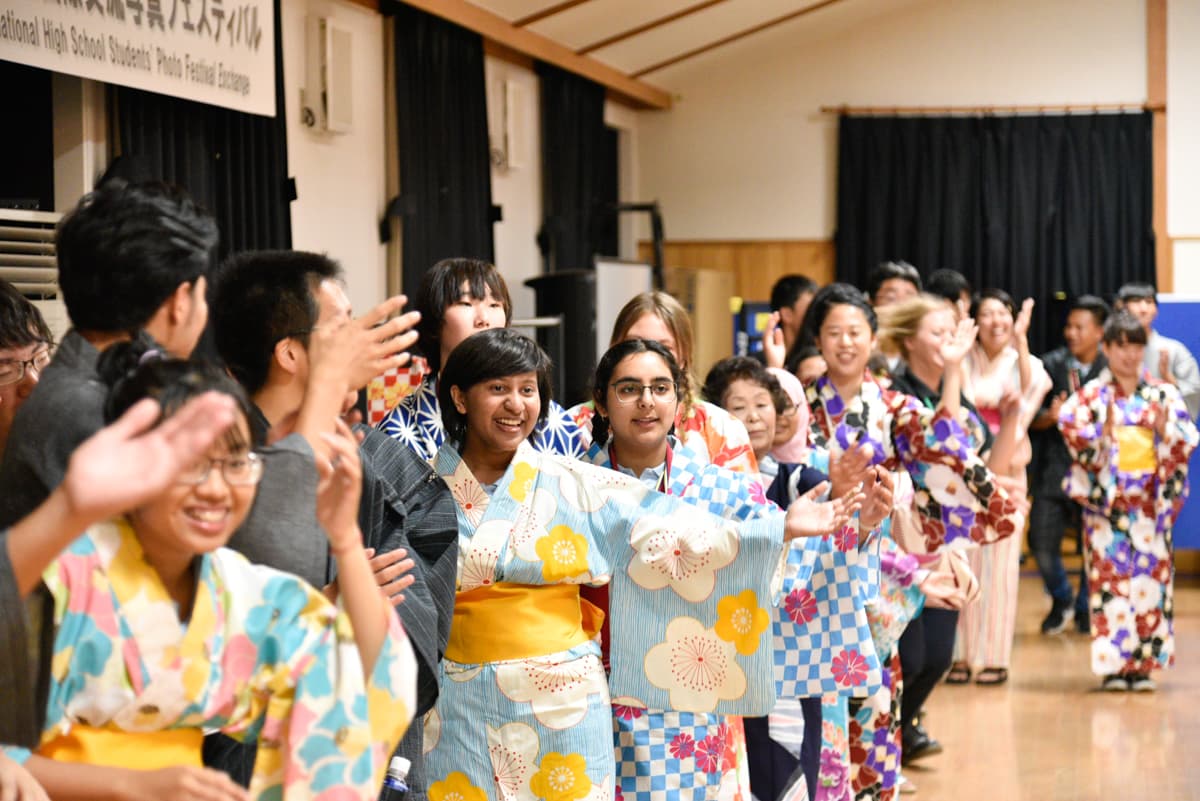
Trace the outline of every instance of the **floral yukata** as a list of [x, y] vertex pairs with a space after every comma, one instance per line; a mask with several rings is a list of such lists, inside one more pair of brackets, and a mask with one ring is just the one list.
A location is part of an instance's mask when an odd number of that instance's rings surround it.
[[[689, 406], [680, 405], [675, 422], [675, 434], [700, 460], [737, 472], [758, 476], [758, 466], [744, 425], [721, 407], [701, 400], [694, 400]], [[595, 414], [594, 403], [588, 402], [570, 408], [567, 413], [582, 431], [587, 445], [591, 445], [591, 421]]]
[[[202, 734], [215, 730], [244, 741], [258, 741], [257, 755], [249, 789], [252, 799], [375, 799], [389, 758], [409, 723], [415, 704], [416, 662], [397, 616], [388, 613], [388, 632], [370, 677], [366, 679], [348, 618], [316, 590], [295, 576], [248, 562], [241, 554], [223, 548], [197, 558], [197, 588], [191, 617], [185, 624], [127, 522], [96, 525], [61, 554], [42, 576], [55, 601], [56, 632], [46, 722], [37, 754], [60, 760], [148, 770], [180, 764], [201, 765]], [[12, 748], [9, 754], [23, 759], [29, 752]]]
[[[423, 459], [431, 462], [446, 439], [437, 392], [436, 376], [426, 376], [419, 387], [405, 397], [388, 413], [379, 426], [380, 430], [408, 446]], [[551, 399], [546, 419], [539, 422], [530, 437], [529, 442], [535, 450], [579, 458], [585, 453], [587, 446], [585, 436], [562, 407]]]
[[[449, 443], [440, 450], [434, 465], [456, 499], [460, 527], [459, 592], [437, 707], [425, 718], [430, 801], [535, 798], [608, 800], [622, 795], [618, 782], [637, 798], [689, 798], [702, 796], [657, 794], [671, 776], [687, 794], [701, 780], [709, 797], [732, 798], [737, 779], [727, 767], [735, 758], [724, 716], [765, 713], [774, 702], [769, 631], [772, 575], [782, 553], [783, 516], [734, 525], [646, 487], [635, 478], [574, 460], [538, 453], [523, 443], [490, 496], [479, 484]], [[617, 776], [613, 746], [613, 717], [638, 720], [650, 710], [676, 710], [680, 737], [648, 754], [636, 776]], [[599, 615], [580, 602], [579, 586], [611, 583], [611, 677], [606, 680], [597, 641]], [[727, 787], [708, 785], [710, 773]]]
[[[642, 801], [698, 801], [711, 798], [750, 801], [741, 718], [706, 714], [615, 706], [613, 720], [619, 788], [624, 798]], [[662, 466], [666, 474], [656, 481], [655, 488], [723, 518], [742, 521], [772, 515], [780, 519], [783, 511], [766, 499], [762, 485], [749, 475], [735, 472], [708, 463], [706, 457], [671, 436], [669, 464]], [[609, 449], [593, 443], [585, 459], [595, 465], [615, 470]], [[662, 764], [653, 754], [667, 752], [679, 762], [676, 771], [663, 775], [648, 775], [651, 768]], [[793, 542], [788, 548], [806, 549], [820, 545], [818, 541], [806, 539]], [[649, 790], [638, 788], [650, 778]]]
[[[1172, 528], [1188, 493], [1187, 462], [1198, 441], [1197, 430], [1176, 387], [1143, 379], [1132, 394], [1126, 394], [1107, 369], [1062, 404], [1058, 424], [1074, 462], [1064, 481], [1064, 492], [1083, 507], [1091, 608], [1091, 669], [1100, 676], [1145, 674], [1173, 665], [1175, 654], [1173, 631], [1173, 559]], [[1166, 418], [1165, 436], [1158, 436], [1153, 420]], [[1109, 433], [1105, 431], [1110, 402], [1116, 415]]]
[[[992, 542], [1015, 533], [1020, 522], [1018, 509], [977, 455], [958, 421], [942, 410], [929, 410], [912, 397], [884, 388], [867, 373], [858, 396], [844, 402], [826, 375], [806, 389], [811, 413], [812, 458], [833, 458], [863, 443], [872, 446], [872, 464], [885, 466], [896, 477], [897, 498], [911, 482], [914, 514], [926, 552]], [[883, 527], [877, 550], [870, 554], [862, 590], [870, 607], [869, 617], [878, 655], [886, 667], [881, 688], [847, 704], [844, 698], [829, 699], [823, 707], [823, 741], [817, 799], [893, 799], [900, 765], [900, 722], [898, 712], [902, 686], [895, 643], [908, 621], [920, 611], [919, 562], [896, 545], [888, 525]]]

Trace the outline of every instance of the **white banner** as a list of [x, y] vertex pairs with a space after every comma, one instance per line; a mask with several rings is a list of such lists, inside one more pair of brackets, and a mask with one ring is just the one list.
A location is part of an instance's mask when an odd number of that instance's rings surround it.
[[0, 58], [55, 71], [268, 116], [275, 115], [274, 7], [271, 0], [0, 0]]

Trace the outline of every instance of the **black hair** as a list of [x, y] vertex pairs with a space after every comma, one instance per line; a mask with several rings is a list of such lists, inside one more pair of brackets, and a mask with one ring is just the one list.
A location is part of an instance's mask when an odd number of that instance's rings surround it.
[[807, 344], [816, 344], [819, 339], [820, 328], [833, 307], [839, 305], [849, 305], [858, 309], [864, 314], [873, 334], [878, 330], [878, 319], [874, 309], [864, 296], [862, 292], [852, 285], [844, 283], [833, 283], [822, 288], [815, 295], [806, 313], [798, 341]]
[[1011, 315], [1015, 318], [1017, 314], [1017, 306], [1011, 295], [1002, 289], [992, 288], [984, 290], [973, 300], [970, 311], [970, 315], [973, 319], [978, 317], [978, 313], [983, 302], [987, 300], [995, 300], [999, 302], [1007, 308]]
[[777, 392], [782, 392], [779, 382], [762, 363], [752, 357], [734, 356], [718, 361], [708, 373], [701, 391], [704, 400], [719, 406], [732, 381], [745, 380], [762, 386], [772, 394], [773, 400]]
[[1068, 315], [1075, 311], [1085, 311], [1092, 314], [1097, 324], [1103, 328], [1111, 312], [1111, 308], [1104, 300], [1095, 295], [1086, 294], [1077, 297], [1071, 303], [1068, 309]]
[[487, 380], [531, 372], [536, 374], [540, 400], [539, 422], [546, 419], [551, 399], [550, 358], [535, 342], [519, 332], [508, 328], [484, 329], [464, 339], [449, 355], [438, 379], [438, 396], [445, 433], [454, 441], [462, 445], [466, 431], [466, 416], [457, 411], [451, 393], [451, 388], [457, 386], [464, 394], [472, 387]]
[[1136, 317], [1126, 310], [1120, 310], [1110, 316], [1104, 325], [1103, 340], [1104, 345], [1121, 344], [1134, 344], [1146, 346], [1148, 340], [1148, 334]]
[[158, 350], [147, 335], [143, 334], [131, 341], [118, 343], [102, 351], [97, 363], [97, 372], [109, 388], [103, 412], [106, 423], [113, 422], [137, 402], [148, 397], [156, 399], [162, 407], [159, 422], [175, 413], [189, 400], [209, 391], [216, 391], [233, 397], [251, 433], [251, 442], [244, 441], [237, 426], [231, 426], [224, 436], [231, 449], [258, 446], [251, 421], [251, 404], [245, 392], [224, 370], [213, 364], [173, 358]]
[[873, 302], [883, 282], [894, 279], [901, 279], [913, 284], [918, 291], [922, 291], [922, 283], [918, 270], [911, 264], [902, 260], [892, 260], [881, 263], [868, 277], [867, 292], [869, 297]]
[[817, 283], [806, 276], [799, 274], [790, 274], [782, 277], [773, 285], [770, 295], [770, 307], [772, 311], [776, 311], [793, 306], [801, 296], [807, 293], [815, 293], [819, 287]]
[[6, 280], [0, 279], [0, 348], [13, 348], [24, 347], [40, 342], [52, 344], [53, 340], [52, 333], [37, 307], [12, 285]]
[[183, 283], [194, 283], [210, 271], [218, 241], [217, 223], [182, 190], [161, 184], [129, 184], [119, 180], [111, 180], [86, 195], [59, 225], [56, 236], [58, 278], [65, 306], [74, 328], [84, 331], [132, 333], [144, 327], [162, 305]]
[[210, 314], [210, 322], [217, 350], [231, 372], [251, 395], [260, 391], [267, 381], [276, 343], [289, 336], [294, 336], [307, 346], [310, 333], [319, 318], [319, 307], [315, 294], [323, 280], [342, 280], [342, 267], [324, 255], [306, 251], [252, 251], [233, 255], [217, 271]]
[[956, 270], [945, 268], [934, 270], [925, 283], [924, 291], [928, 293], [945, 299], [957, 304], [962, 298], [963, 292], [970, 296], [974, 293], [971, 285], [962, 273]]
[[423, 276], [416, 296], [416, 308], [422, 315], [418, 325], [419, 347], [434, 374], [441, 370], [441, 330], [446, 309], [462, 297], [462, 285], [466, 283], [471, 299], [483, 300], [489, 289], [493, 297], [503, 304], [506, 325], [511, 321], [512, 305], [507, 285], [496, 267], [487, 261], [467, 258], [448, 258], [438, 262], [428, 269]]
[[1148, 283], [1142, 282], [1131, 282], [1123, 285], [1118, 291], [1116, 299], [1119, 304], [1123, 304], [1128, 301], [1133, 300], [1148, 300], [1157, 303], [1157, 294], [1154, 286]]
[[620, 342], [608, 349], [598, 362], [593, 379], [593, 400], [597, 405], [597, 412], [592, 419], [592, 440], [602, 445], [608, 441], [610, 432], [608, 418], [599, 414], [599, 405], [608, 406], [606, 394], [615, 368], [629, 356], [647, 352], [656, 354], [666, 363], [676, 386], [676, 397], [681, 400], [691, 395], [690, 383], [687, 373], [679, 366], [671, 352], [655, 340], [633, 339]]
[[785, 362], [784, 369], [794, 374], [798, 374], [800, 366], [804, 360], [814, 357], [821, 357], [821, 353], [818, 347], [810, 342], [802, 342], [799, 339], [788, 353]]

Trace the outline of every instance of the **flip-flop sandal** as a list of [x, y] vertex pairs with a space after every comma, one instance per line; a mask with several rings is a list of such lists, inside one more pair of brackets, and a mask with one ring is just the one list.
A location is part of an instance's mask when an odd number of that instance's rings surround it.
[[1006, 668], [995, 668], [989, 667], [980, 671], [975, 681], [976, 685], [991, 686], [999, 685], [1006, 682], [1008, 678], [1008, 672]]
[[946, 675], [945, 683], [950, 684], [968, 684], [971, 678], [971, 671], [970, 667], [964, 664], [954, 664]]

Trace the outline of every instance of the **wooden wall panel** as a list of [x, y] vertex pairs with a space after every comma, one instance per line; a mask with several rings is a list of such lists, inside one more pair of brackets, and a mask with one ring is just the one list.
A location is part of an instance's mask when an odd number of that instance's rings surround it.
[[[773, 283], [784, 275], [792, 273], [804, 274], [822, 285], [832, 282], [835, 276], [834, 245], [830, 240], [771, 240], [715, 241], [666, 241], [664, 248], [665, 266], [669, 268], [693, 268], [718, 270], [733, 273], [735, 277], [734, 290], [737, 295], [751, 301], [767, 301]], [[650, 242], [639, 242], [639, 257], [649, 262], [652, 253]]]

